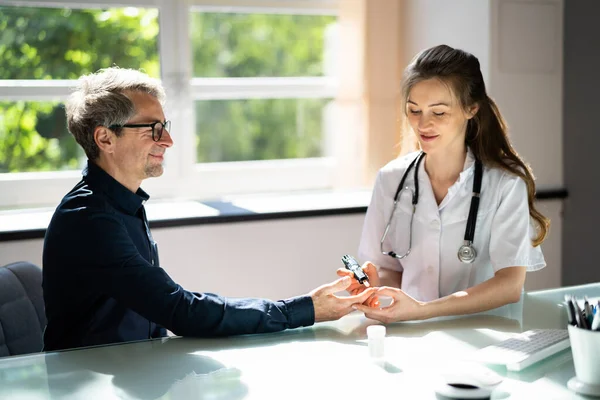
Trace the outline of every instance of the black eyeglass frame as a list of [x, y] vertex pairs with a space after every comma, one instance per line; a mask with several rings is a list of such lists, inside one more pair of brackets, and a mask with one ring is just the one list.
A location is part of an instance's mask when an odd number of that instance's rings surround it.
[[[157, 121], [152, 123], [142, 124], [126, 124], [120, 125], [116, 124], [109, 126], [109, 129], [113, 130], [117, 128], [139, 128], [148, 127], [152, 128], [152, 137], [153, 141], [157, 142], [161, 140], [164, 130], [170, 131], [171, 124], [171, 120], [167, 120], [163, 122]], [[155, 126], [159, 124], [162, 126], [162, 129], [159, 131], [155, 129]]]

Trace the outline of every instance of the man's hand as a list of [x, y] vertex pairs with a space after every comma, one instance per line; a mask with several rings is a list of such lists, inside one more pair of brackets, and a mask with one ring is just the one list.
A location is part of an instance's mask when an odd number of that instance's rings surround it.
[[[367, 289], [367, 287], [356, 280], [352, 272], [345, 268], [341, 268], [336, 271], [337, 275], [344, 277], [349, 275], [352, 279], [352, 283], [346, 289], [350, 295], [358, 295]], [[363, 264], [362, 268], [369, 280], [370, 287], [380, 287], [380, 280], [376, 266], [368, 261]], [[372, 307], [379, 307], [379, 301], [378, 296], [372, 295], [363, 303], [367, 306]]]
[[319, 322], [332, 320], [336, 320], [347, 314], [353, 310], [352, 306], [358, 304], [362, 304], [374, 293], [375, 289], [370, 288], [354, 296], [342, 297], [336, 296], [334, 293], [347, 289], [351, 284], [353, 280], [349, 277], [345, 277], [333, 282], [319, 287], [309, 293], [313, 301], [315, 313], [315, 322]]

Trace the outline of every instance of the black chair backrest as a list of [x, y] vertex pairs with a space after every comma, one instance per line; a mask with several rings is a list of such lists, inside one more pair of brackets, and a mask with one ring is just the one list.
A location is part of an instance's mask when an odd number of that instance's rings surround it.
[[16, 262], [0, 268], [0, 357], [37, 352], [41, 351], [43, 347], [43, 331], [46, 325], [42, 287], [42, 270], [37, 266], [28, 262]]

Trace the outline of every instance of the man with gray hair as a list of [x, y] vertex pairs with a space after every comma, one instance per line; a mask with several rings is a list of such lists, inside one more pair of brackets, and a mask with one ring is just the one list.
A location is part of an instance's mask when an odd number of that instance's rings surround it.
[[278, 301], [259, 299], [229, 299], [214, 294], [189, 292], [173, 281], [160, 266], [156, 244], [150, 232], [144, 206], [150, 196], [139, 187], [144, 179], [162, 175], [164, 152], [174, 144], [170, 132], [170, 121], [166, 120], [163, 110], [164, 92], [160, 82], [136, 70], [109, 68], [80, 78], [78, 88], [71, 96], [66, 107], [68, 128], [88, 156], [88, 165], [81, 180], [63, 199], [54, 214], [46, 233], [43, 254], [43, 286], [48, 324], [44, 333], [45, 351], [153, 338], [165, 336], [167, 329], [178, 335], [202, 337], [271, 332], [311, 325], [315, 322], [337, 319], [353, 310], [352, 305], [363, 302], [374, 293], [371, 288], [356, 296], [338, 297], [333, 294], [350, 286], [351, 280], [347, 277], [315, 289], [306, 295]]

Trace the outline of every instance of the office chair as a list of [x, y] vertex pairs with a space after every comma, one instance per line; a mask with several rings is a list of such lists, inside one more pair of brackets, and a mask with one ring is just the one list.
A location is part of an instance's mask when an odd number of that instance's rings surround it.
[[42, 272], [39, 267], [28, 262], [15, 262], [0, 268], [0, 357], [37, 352], [41, 351], [43, 347], [43, 333], [46, 323], [42, 287]]

